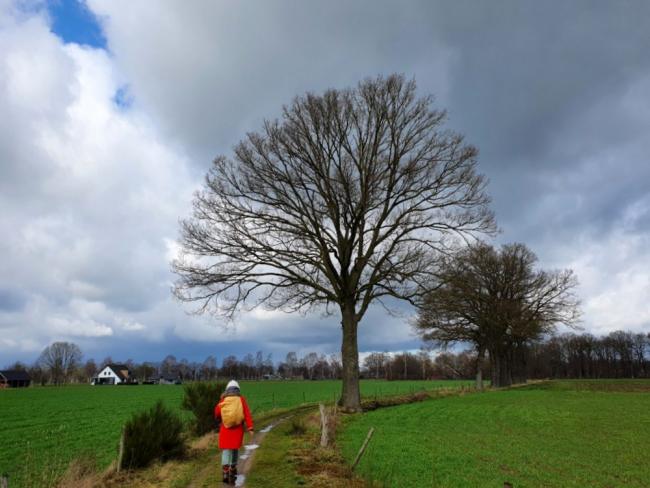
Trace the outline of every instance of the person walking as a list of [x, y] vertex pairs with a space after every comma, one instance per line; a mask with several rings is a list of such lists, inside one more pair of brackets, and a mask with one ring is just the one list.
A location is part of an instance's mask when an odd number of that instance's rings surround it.
[[239, 450], [242, 445], [244, 434], [244, 427], [253, 437], [253, 420], [246, 400], [241, 394], [240, 387], [237, 381], [231, 380], [227, 385], [225, 390], [215, 408], [214, 413], [215, 420], [219, 426], [219, 435], [218, 446], [222, 451], [222, 474], [224, 483], [235, 484], [237, 476], [237, 465]]

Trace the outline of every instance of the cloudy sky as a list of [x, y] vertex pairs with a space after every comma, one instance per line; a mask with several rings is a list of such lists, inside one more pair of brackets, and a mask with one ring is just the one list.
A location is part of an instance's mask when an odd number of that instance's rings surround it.
[[[192, 197], [215, 155], [228, 153], [246, 131], [258, 129], [263, 119], [278, 117], [282, 105], [299, 93], [353, 85], [364, 77], [397, 72], [416, 78], [421, 94], [435, 94], [438, 107], [449, 109], [449, 127], [461, 132], [480, 149], [479, 169], [490, 178], [489, 191], [502, 233], [496, 242], [524, 241], [537, 253], [544, 268], [573, 268], [579, 276], [585, 329], [597, 334], [619, 329], [650, 331], [650, 1], [401, 1], [156, 1], [76, 0], [26, 1], [0, 0], [0, 368], [16, 360], [32, 362], [51, 341], [62, 340], [77, 342], [87, 357], [160, 361], [168, 353], [194, 360], [263, 350], [279, 361], [289, 351], [335, 352], [340, 346], [338, 319], [254, 311], [226, 327], [216, 318], [190, 316], [171, 297], [170, 260], [174, 257], [179, 219], [188, 215]], [[404, 317], [387, 317], [382, 309], [374, 309], [365, 317], [360, 330], [361, 351], [414, 349], [419, 346]]]

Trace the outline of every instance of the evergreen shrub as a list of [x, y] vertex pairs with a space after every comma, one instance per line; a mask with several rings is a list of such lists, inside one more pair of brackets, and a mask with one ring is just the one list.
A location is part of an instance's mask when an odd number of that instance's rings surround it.
[[122, 461], [122, 468], [128, 469], [145, 467], [155, 460], [165, 460], [180, 457], [185, 453], [185, 447], [183, 433], [184, 427], [182, 419], [159, 400], [151, 409], [139, 413], [135, 413], [125, 425], [124, 430], [124, 451]]
[[189, 411], [193, 414], [194, 418], [192, 427], [195, 434], [199, 435], [203, 435], [213, 430], [215, 426], [214, 419], [214, 409], [225, 389], [226, 384], [222, 382], [193, 382], [184, 385], [184, 396], [181, 405], [182, 408]]

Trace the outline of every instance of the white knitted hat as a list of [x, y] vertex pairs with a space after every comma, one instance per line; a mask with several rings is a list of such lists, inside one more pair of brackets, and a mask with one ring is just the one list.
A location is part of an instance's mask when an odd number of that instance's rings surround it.
[[231, 388], [235, 388], [240, 389], [240, 387], [237, 381], [233, 380], [232, 380], [230, 381], [229, 381], [226, 387], [226, 391], [227, 390]]

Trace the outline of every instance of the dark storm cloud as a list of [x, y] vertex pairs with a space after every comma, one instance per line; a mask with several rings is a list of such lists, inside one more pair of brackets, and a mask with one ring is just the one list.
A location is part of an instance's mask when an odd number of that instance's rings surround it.
[[537, 157], [544, 154], [552, 141], [577, 114], [583, 113], [593, 105], [625, 88], [630, 81], [647, 72], [649, 64], [646, 52], [650, 38], [646, 27], [650, 12], [650, 5], [644, 2], [513, 2], [448, 2], [438, 5], [437, 28], [445, 41], [456, 48], [456, 61], [453, 66], [451, 105], [467, 132], [477, 133], [482, 147], [508, 157], [499, 164], [517, 164], [517, 156]]
[[[154, 115], [167, 136], [182, 142], [195, 158], [195, 163], [204, 169], [217, 153], [230, 152], [231, 146], [249, 131], [259, 129], [262, 119], [280, 116], [282, 104], [289, 103], [294, 96], [305, 92], [352, 85], [365, 77], [384, 73], [416, 70], [428, 75], [425, 83], [438, 91], [444, 84], [444, 69], [439, 69], [446, 55], [429, 37], [427, 19], [420, 16], [418, 4], [404, 6], [394, 2], [254, 2], [239, 4], [236, 9], [226, 2], [204, 2], [194, 8], [171, 3], [158, 10], [143, 6], [134, 11], [125, 10], [126, 4], [115, 3], [109, 4], [90, 1], [91, 6], [104, 18], [110, 49], [115, 53], [116, 61], [129, 76], [135, 103]], [[137, 24], [164, 25], [166, 29], [132, 29]]]
[[[604, 231], [621, 216], [623, 209], [647, 192], [650, 167], [642, 162], [642, 146], [637, 154], [620, 154], [617, 164], [603, 165], [607, 149], [635, 139], [640, 127], [629, 107], [622, 107], [625, 96], [639, 82], [645, 84], [645, 93], [640, 93], [636, 103], [641, 104], [646, 100], [650, 59], [646, 54], [650, 48], [650, 4], [642, 2], [447, 2], [430, 8], [437, 30], [455, 52], [449, 103], [454, 122], [481, 151], [481, 167], [490, 177], [497, 217], [509, 234], [504, 239], [535, 239], [540, 233], [540, 227], [551, 226], [556, 234], [590, 225]], [[547, 201], [550, 194], [557, 200], [554, 205]], [[582, 206], [576, 197], [580, 197], [588, 203]], [[630, 178], [629, 171], [639, 176]], [[582, 166], [584, 174], [576, 174]]]
[[[276, 117], [293, 96], [309, 90], [350, 86], [364, 77], [395, 71], [416, 77], [422, 93], [433, 93], [450, 113], [450, 126], [466, 134], [468, 141], [477, 145], [481, 152], [480, 168], [490, 177], [497, 213], [505, 229], [514, 229], [533, 215], [540, 196], [556, 189], [549, 187], [549, 170], [557, 177], [573, 169], [590, 154], [596, 154], [635, 129], [627, 111], [617, 110], [616, 103], [635, 81], [649, 73], [650, 4], [643, 2], [465, 2], [365, 2], [252, 2], [233, 9], [222, 3], [209, 3], [198, 9], [167, 5], [164, 9], [144, 9], [137, 13], [152, 25], [168, 22], [169, 32], [128, 30], [136, 14], [124, 11], [120, 5], [97, 5], [98, 12], [109, 15], [106, 26], [117, 61], [132, 78], [133, 96], [157, 118], [169, 137], [180, 138], [195, 157], [194, 162], [203, 169], [217, 153], [230, 153], [230, 147], [248, 131], [259, 129], [262, 119]], [[578, 217], [605, 224], [620, 215], [620, 209], [644, 191], [629, 183], [617, 187], [585, 209], [577, 209]], [[579, 139], [592, 141], [577, 154], [566, 151]], [[173, 43], [173, 49], [163, 49], [159, 43]], [[182, 29], [183, 24], [197, 26], [192, 31]], [[592, 113], [602, 104], [604, 113]], [[599, 126], [588, 126], [597, 119]]]
[[22, 310], [27, 301], [25, 294], [18, 290], [14, 289], [6, 289], [0, 288], [0, 312], [4, 311], [9, 312], [16, 312]]

